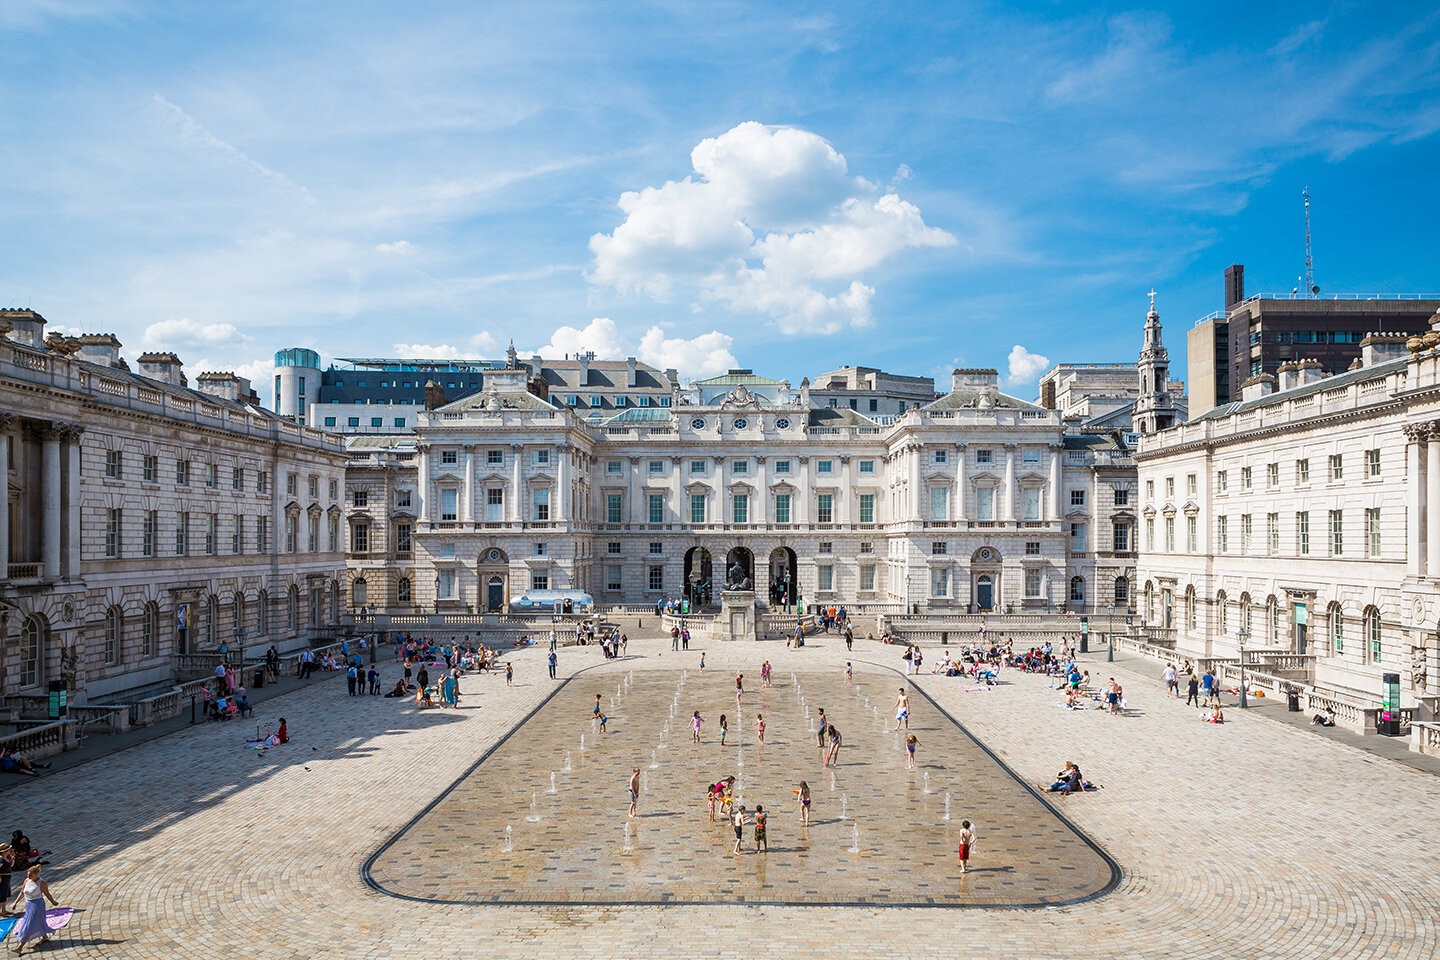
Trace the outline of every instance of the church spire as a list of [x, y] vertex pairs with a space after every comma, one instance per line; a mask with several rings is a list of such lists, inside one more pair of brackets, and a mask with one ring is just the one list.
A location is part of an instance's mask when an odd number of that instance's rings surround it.
[[1150, 303], [1144, 326], [1144, 340], [1137, 364], [1139, 395], [1134, 408], [1133, 424], [1137, 433], [1148, 434], [1176, 425], [1178, 412], [1175, 400], [1170, 391], [1168, 352], [1164, 346], [1158, 312], [1155, 306], [1156, 290], [1149, 291]]

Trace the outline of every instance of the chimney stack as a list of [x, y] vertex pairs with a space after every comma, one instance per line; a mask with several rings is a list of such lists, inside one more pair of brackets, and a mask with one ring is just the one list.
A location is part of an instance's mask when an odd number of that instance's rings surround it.
[[1386, 361], [1403, 357], [1407, 355], [1405, 344], [1409, 336], [1408, 334], [1393, 334], [1370, 332], [1361, 340], [1361, 355], [1363, 366], [1370, 367]]
[[434, 380], [427, 380], [424, 389], [424, 403], [427, 411], [434, 411], [445, 404], [445, 392], [443, 387]]
[[79, 359], [105, 366], [123, 369], [123, 361], [120, 354], [121, 343], [114, 334], [106, 333], [102, 334], [86, 334], [77, 338], [80, 348], [77, 355]]
[[0, 327], [5, 322], [9, 323], [8, 337], [11, 341], [37, 349], [44, 349], [45, 336], [44, 329], [47, 321], [38, 313], [29, 309], [0, 309]]
[[637, 387], [637, 359], [634, 357], [628, 357], [626, 361], [627, 365], [627, 387], [632, 388]]
[[182, 387], [188, 386], [183, 371], [183, 366], [177, 355], [172, 352], [147, 352], [138, 358], [141, 374], [155, 380]]
[[1282, 392], [1292, 389], [1299, 384], [1299, 362], [1295, 360], [1287, 360], [1277, 368], [1278, 384], [1278, 390]]
[[1276, 385], [1276, 378], [1268, 374], [1262, 374], [1251, 377], [1241, 384], [1241, 397], [1243, 402], [1261, 399], [1273, 393]]

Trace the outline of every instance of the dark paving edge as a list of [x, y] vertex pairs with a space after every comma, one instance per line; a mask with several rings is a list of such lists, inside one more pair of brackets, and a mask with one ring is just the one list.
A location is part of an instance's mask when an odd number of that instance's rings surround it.
[[[411, 902], [483, 908], [526, 907], [576, 907], [599, 908], [646, 906], [716, 908], [767, 906], [810, 908], [820, 910], [831, 908], [1005, 910], [1038, 910], [1083, 904], [1110, 895], [1124, 879], [1120, 866], [1109, 854], [1006, 763], [917, 684], [906, 682], [1072, 833], [1110, 867], [1110, 880], [1099, 890], [1071, 899], [1007, 904], [880, 901], [841, 901], [820, 903], [803, 901], [756, 899], [715, 900], [656, 900], [652, 899], [596, 900], [572, 899], [567, 900], [519, 899], [484, 901], [426, 897], [385, 888], [373, 875], [373, 868], [380, 858], [402, 839], [407, 832], [425, 818], [573, 680], [583, 674], [612, 665], [604, 662], [577, 670], [560, 683], [436, 797], [411, 818], [365, 860], [361, 868], [362, 883], [379, 894]], [[880, 669], [902, 676], [899, 670], [887, 665], [861, 660]]]

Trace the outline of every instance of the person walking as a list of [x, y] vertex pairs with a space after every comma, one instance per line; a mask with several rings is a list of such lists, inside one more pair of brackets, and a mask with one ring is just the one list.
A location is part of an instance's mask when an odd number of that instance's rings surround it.
[[916, 749], [919, 742], [917, 737], [913, 734], [908, 734], [905, 743], [907, 754], [907, 769], [915, 769], [915, 763]]
[[847, 622], [844, 633], [846, 647], [848, 652], [853, 649], [853, 642], [854, 638], [853, 631]]
[[680, 633], [682, 650], [688, 651], [691, 637], [690, 632], [686, 626]]
[[680, 638], [680, 629], [676, 626], [672, 626], [670, 630], [670, 634], [672, 642], [672, 652], [678, 652], [680, 648], [679, 644]]
[[1186, 704], [1188, 706], [1193, 703], [1197, 708], [1200, 706], [1199, 691], [1199, 679], [1192, 671], [1188, 678], [1187, 684], [1188, 692]]
[[348, 695], [353, 697], [357, 695], [358, 676], [358, 670], [352, 663], [347, 669], [347, 675]]
[[18, 908], [23, 899], [25, 906], [24, 915], [13, 932], [17, 943], [14, 953], [21, 954], [26, 943], [37, 939], [42, 943], [48, 942], [51, 932], [46, 922], [45, 902], [47, 898], [53, 906], [60, 906], [51, 893], [47, 883], [40, 879], [41, 865], [36, 864], [28, 868], [22, 891], [9, 906], [12, 911]]
[[513, 686], [513, 662], [506, 662], [506, 680], [507, 686]]
[[807, 781], [801, 781], [798, 788], [794, 792], [801, 809], [801, 823], [802, 827], [808, 827], [810, 819], [811, 794]]
[[557, 653], [552, 649], [548, 655], [548, 666], [549, 676], [552, 680], [557, 678], [557, 668], [558, 660]]
[[967, 873], [968, 862], [975, 842], [975, 833], [969, 820], [962, 820], [961, 830], [958, 836], [959, 845], [958, 850], [961, 875]]
[[1172, 696], [1178, 696], [1178, 673], [1173, 664], [1168, 664], [1162, 672], [1162, 678], [1164, 682], [1168, 693]]
[[909, 705], [908, 696], [904, 688], [900, 688], [895, 707], [895, 732], [900, 731], [902, 723], [908, 732]]
[[638, 816], [637, 811], [638, 799], [640, 791], [640, 782], [641, 776], [639, 767], [634, 767], [628, 785], [630, 797], [630, 803], [628, 811], [628, 815], [629, 819], [634, 819]]

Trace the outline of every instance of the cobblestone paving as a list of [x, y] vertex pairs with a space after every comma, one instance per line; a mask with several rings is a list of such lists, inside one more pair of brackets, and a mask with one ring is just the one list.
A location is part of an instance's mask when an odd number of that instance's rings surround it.
[[[640, 670], [617, 664], [590, 671], [572, 681], [381, 855], [371, 871], [377, 885], [398, 895], [448, 902], [775, 902], [816, 904], [1029, 905], [1071, 901], [1099, 893], [1113, 881], [1113, 866], [923, 697], [912, 698], [909, 729], [920, 741], [916, 769], [909, 770], [891, 710], [899, 685], [893, 672], [861, 671], [849, 685], [838, 674], [788, 673], [762, 688], [754, 676], [738, 714], [730, 673]], [[745, 828], [740, 856], [733, 852], [734, 834], [723, 813], [712, 823], [702, 799], [706, 785], [736, 775], [736, 804], [769, 810], [768, 852], [757, 853], [753, 827]], [[973, 818], [984, 837], [985, 864], [958, 878], [956, 849], [962, 818]], [[842, 733], [838, 765], [823, 769], [815, 731], [818, 708]], [[642, 800], [636, 821], [626, 819], [626, 786], [635, 765], [641, 766]], [[794, 791], [802, 780], [812, 785], [811, 825], [802, 826]], [[608, 722], [601, 736], [591, 715], [597, 690]], [[689, 718], [701, 711], [701, 743], [692, 743]], [[758, 744], [754, 723], [757, 714], [767, 720], [766, 744]], [[721, 747], [718, 722], [723, 714], [730, 720], [726, 745]]]
[[[1008, 675], [989, 693], [966, 693], [956, 681], [927, 675], [915, 681], [1026, 779], [1046, 783], [1065, 758], [1076, 759], [1104, 790], [1055, 803], [1121, 865], [1125, 875], [1115, 891], [1090, 902], [1038, 910], [924, 910], [787, 906], [444, 906], [402, 900], [367, 889], [360, 874], [364, 862], [552, 691], [539, 650], [518, 654], [517, 686], [506, 690], [502, 676], [466, 679], [461, 710], [415, 712], [411, 703], [347, 696], [330, 683], [265, 703], [261, 723], [283, 711], [295, 738], [290, 746], [260, 756], [244, 749], [238, 725], [207, 725], [53, 775], [4, 795], [6, 820], [54, 852], [48, 878], [61, 902], [80, 909], [51, 955], [97, 957], [717, 957], [1069, 957], [1089, 955], [1152, 958], [1432, 958], [1440, 952], [1434, 835], [1440, 808], [1436, 778], [1281, 725], [1241, 715], [1216, 728], [1166, 696], [1154, 679], [1115, 666], [1136, 714], [1125, 718], [1062, 710], [1042, 678]], [[846, 653], [823, 636], [799, 652], [771, 645], [711, 647], [707, 667], [756, 674], [764, 656], [781, 672], [840, 670]], [[628, 667], [637, 671], [694, 665], [660, 641], [632, 639]], [[851, 659], [898, 666], [894, 648], [858, 643]], [[562, 651], [561, 674], [600, 662], [588, 648]], [[986, 865], [983, 835], [975, 866]]]

